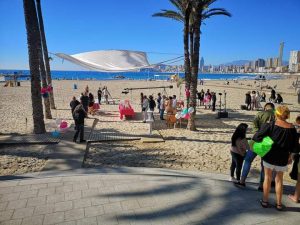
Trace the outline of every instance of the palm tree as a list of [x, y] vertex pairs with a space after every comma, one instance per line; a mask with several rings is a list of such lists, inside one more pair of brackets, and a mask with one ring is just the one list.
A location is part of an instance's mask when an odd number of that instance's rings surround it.
[[[48, 56], [48, 52], [46, 40], [44, 28], [42, 13], [41, 9], [41, 5], [40, 0], [36, 0], [37, 6], [37, 11], [39, 23], [40, 32], [41, 36], [41, 40], [44, 57], [46, 69], [47, 81], [48, 85], [52, 85], [52, 81], [51, 74], [50, 65], [49, 61], [51, 57]], [[55, 104], [53, 91], [49, 93], [50, 103], [51, 105], [51, 109], [56, 109]]]
[[45, 127], [42, 102], [41, 96], [40, 73], [39, 68], [40, 62], [39, 51], [41, 51], [40, 46], [38, 42], [39, 36], [39, 30], [38, 21], [36, 13], [36, 9], [34, 0], [23, 0], [23, 4], [25, 19], [27, 35], [28, 49], [29, 59], [29, 63], [31, 78], [31, 94], [33, 115], [34, 133], [38, 134], [46, 132]]
[[[193, 47], [191, 51], [192, 52], [191, 59], [191, 83], [190, 90], [191, 94], [190, 99], [190, 105], [195, 108], [196, 106], [196, 96], [198, 76], [199, 61], [200, 49], [200, 42], [201, 26], [205, 20], [213, 16], [222, 15], [230, 17], [232, 15], [228, 11], [222, 8], [211, 8], [209, 7], [218, 0], [194, 0], [193, 3], [192, 10], [191, 15], [192, 13], [193, 22], [192, 27], [193, 31]], [[195, 121], [195, 114], [196, 110], [194, 110], [188, 122], [188, 128], [191, 130], [196, 130]]]
[[191, 70], [190, 60], [189, 45], [189, 27], [190, 16], [192, 8], [192, 0], [170, 0], [170, 2], [174, 5], [177, 10], [178, 11], [168, 10], [160, 10], [163, 12], [153, 14], [152, 16], [157, 17], [161, 17], [170, 18], [177, 21], [182, 22], [184, 25], [184, 38], [183, 36], [184, 42], [184, 56], [185, 78], [185, 85], [188, 90], [190, 88]]

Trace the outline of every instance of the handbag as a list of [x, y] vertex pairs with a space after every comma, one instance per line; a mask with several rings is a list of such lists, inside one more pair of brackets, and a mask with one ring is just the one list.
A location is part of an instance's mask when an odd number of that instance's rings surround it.
[[261, 142], [255, 142], [253, 145], [253, 152], [254, 152], [261, 157], [264, 157], [271, 149], [274, 142], [269, 136], [265, 136]]
[[[253, 144], [252, 146], [253, 152], [254, 152], [261, 157], [264, 157], [271, 149], [274, 142], [271, 138], [270, 136], [267, 136], [263, 138], [261, 142], [254, 142], [253, 140]], [[275, 122], [274, 121], [271, 125], [271, 132], [273, 131]]]

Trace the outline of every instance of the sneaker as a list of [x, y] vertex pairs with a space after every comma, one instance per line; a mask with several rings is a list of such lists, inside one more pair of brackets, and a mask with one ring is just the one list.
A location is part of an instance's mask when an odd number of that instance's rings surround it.
[[230, 177], [229, 180], [229, 181], [233, 182], [237, 182], [237, 181], [234, 177]]
[[244, 183], [238, 182], [233, 183], [238, 187], [240, 187], [245, 188], [246, 186], [246, 184]]

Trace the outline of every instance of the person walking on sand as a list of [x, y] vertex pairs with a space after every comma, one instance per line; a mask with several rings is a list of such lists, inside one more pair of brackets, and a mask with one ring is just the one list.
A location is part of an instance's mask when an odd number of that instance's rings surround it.
[[161, 98], [161, 93], [158, 93], [157, 102], [157, 106], [159, 113], [160, 111], [160, 105], [162, 97]]
[[296, 129], [293, 124], [287, 122], [287, 120], [290, 116], [290, 110], [285, 106], [278, 106], [275, 112], [276, 121], [272, 123], [268, 123], [264, 124], [258, 132], [252, 137], [255, 142], [262, 142], [263, 138], [269, 136], [274, 142], [271, 147], [269, 151], [266, 155], [262, 157], [263, 161], [265, 176], [263, 187], [263, 196], [260, 203], [263, 208], [269, 208], [269, 194], [271, 187], [272, 175], [273, 169], [276, 173], [275, 183], [276, 201], [276, 209], [281, 211], [286, 207], [282, 205], [283, 183], [283, 173], [288, 170], [287, 165], [292, 162], [292, 153], [297, 153], [299, 145], [299, 140]]
[[143, 98], [142, 110], [143, 116], [143, 122], [146, 123], [147, 117], [147, 112], [149, 108], [149, 101], [146, 95], [144, 95]]
[[105, 100], [106, 104], [109, 104], [108, 97], [108, 90], [106, 86], [104, 86], [102, 93], [103, 93]]
[[166, 96], [164, 95], [163, 94], [160, 104], [159, 108], [160, 106], [160, 120], [164, 120], [164, 116], [163, 118], [165, 109], [165, 104]]
[[102, 92], [101, 87], [100, 86], [97, 92], [98, 98], [98, 102], [101, 106], [101, 102]]
[[217, 101], [216, 97], [216, 93], [214, 92], [212, 92], [212, 111], [215, 111], [216, 107], [216, 99]]
[[247, 110], [250, 110], [251, 108], [251, 97], [250, 92], [249, 90], [246, 94], [245, 102]]
[[86, 112], [88, 112], [89, 100], [88, 92], [86, 90], [81, 97], [80, 100], [82, 103], [83, 107]]
[[[242, 168], [244, 157], [246, 153], [246, 150], [250, 148], [249, 147], [246, 137], [246, 133], [248, 126], [248, 125], [244, 123], [240, 123], [242, 124], [239, 124], [232, 136], [231, 141], [231, 152], [232, 160], [230, 170], [231, 181], [239, 183], [240, 181], [241, 170]], [[234, 177], [234, 173], [236, 173], [236, 178]]]
[[251, 110], [257, 109], [255, 108], [256, 106], [256, 92], [254, 91], [252, 91], [251, 96]]
[[[141, 110], [142, 108], [143, 109], [143, 105], [144, 97], [143, 93], [140, 93], [140, 100]], [[143, 110], [142, 110], [142, 111], [143, 111]]]
[[76, 131], [74, 136], [73, 138], [73, 142], [76, 142], [79, 135], [80, 137], [80, 143], [85, 142], [84, 137], [84, 120], [87, 114], [83, 106], [82, 101], [81, 101], [79, 105], [78, 104], [74, 110], [73, 115], [73, 116], [75, 123], [75, 127]]

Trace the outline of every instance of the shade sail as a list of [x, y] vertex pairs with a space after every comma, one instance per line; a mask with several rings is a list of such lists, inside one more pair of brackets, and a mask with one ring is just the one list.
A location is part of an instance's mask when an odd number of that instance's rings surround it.
[[61, 58], [86, 68], [90, 70], [105, 72], [122, 72], [136, 70], [143, 68], [150, 67], [147, 57], [147, 53], [139, 51], [117, 50], [103, 50], [101, 51], [94, 51], [81, 53], [72, 55], [68, 55], [63, 53], [56, 53], [55, 55]]

